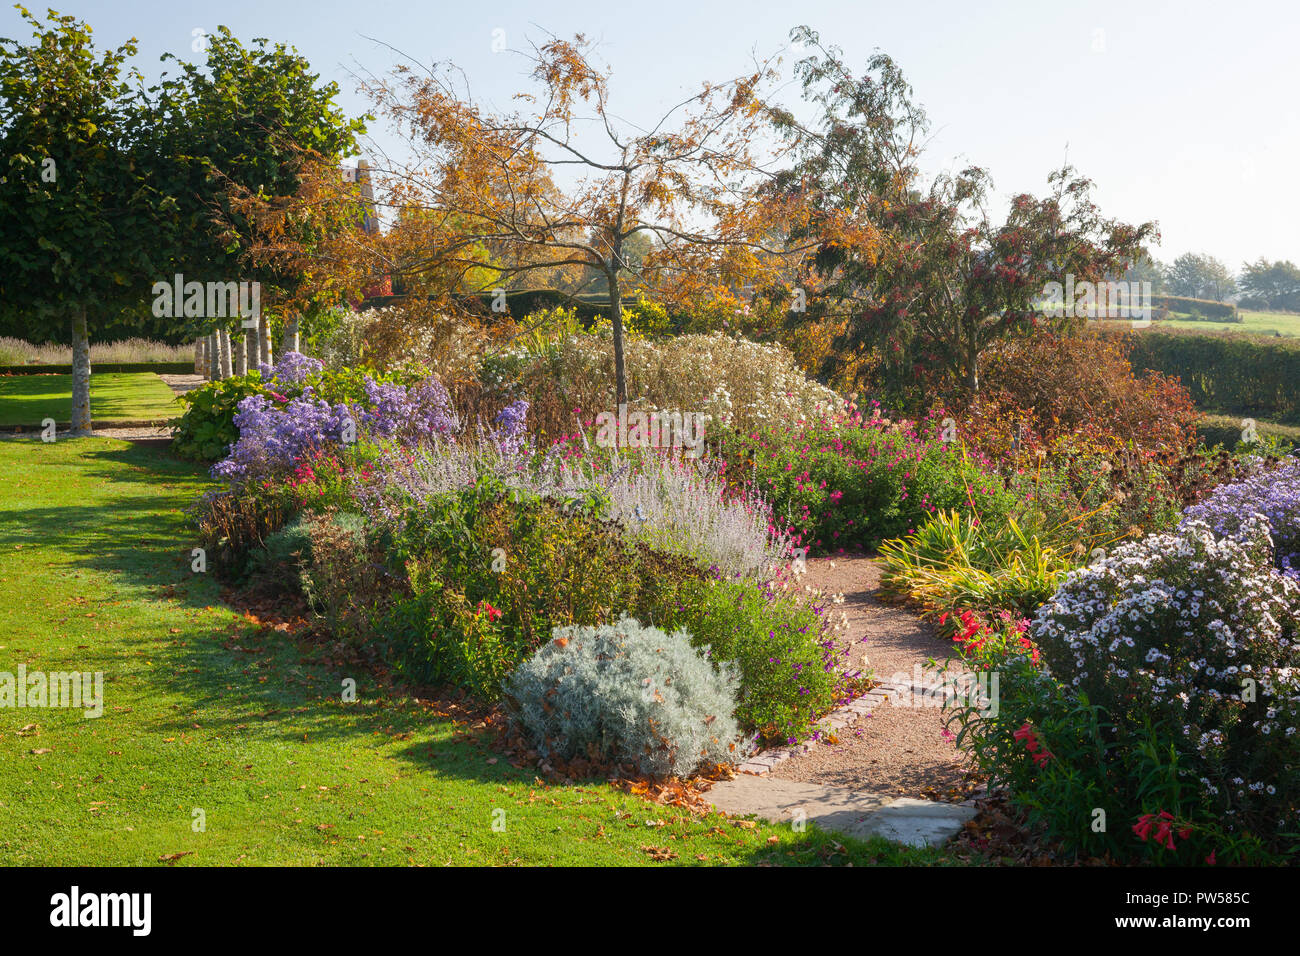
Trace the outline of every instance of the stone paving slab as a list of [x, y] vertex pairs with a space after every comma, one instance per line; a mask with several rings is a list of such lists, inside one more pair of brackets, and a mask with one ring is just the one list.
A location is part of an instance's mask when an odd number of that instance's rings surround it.
[[713, 784], [705, 796], [716, 808], [733, 816], [753, 814], [771, 822], [786, 823], [798, 821], [800, 810], [805, 820], [816, 822], [822, 828], [862, 839], [875, 835], [897, 842], [919, 847], [942, 844], [959, 832], [963, 824], [975, 815], [975, 810], [969, 807], [830, 786], [749, 775], [739, 775], [733, 779]]

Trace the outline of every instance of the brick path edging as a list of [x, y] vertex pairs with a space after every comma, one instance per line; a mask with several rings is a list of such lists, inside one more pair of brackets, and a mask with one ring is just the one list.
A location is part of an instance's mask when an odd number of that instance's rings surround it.
[[[873, 711], [878, 706], [889, 699], [890, 694], [899, 694], [910, 689], [910, 685], [891, 681], [880, 681], [866, 693], [822, 718], [821, 724], [833, 732], [841, 729]], [[817, 741], [808, 741], [789, 747], [778, 747], [762, 751], [750, 757], [738, 766], [738, 772], [762, 776], [766, 775], [778, 764], [792, 757], [809, 752]]]

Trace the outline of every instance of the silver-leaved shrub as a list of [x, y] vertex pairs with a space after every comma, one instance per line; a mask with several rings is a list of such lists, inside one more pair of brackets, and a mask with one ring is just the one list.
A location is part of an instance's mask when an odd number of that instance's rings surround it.
[[580, 758], [599, 763], [628, 763], [651, 777], [687, 776], [705, 764], [735, 763], [744, 753], [734, 712], [739, 679], [731, 664], [715, 665], [708, 660], [708, 649], [696, 650], [684, 630], [668, 633], [626, 617], [615, 625], [556, 627], [550, 640], [519, 666], [506, 682], [506, 698], [516, 723], [543, 757], [565, 760]]
[[1179, 773], [1200, 789], [1204, 806], [1220, 816], [1227, 829], [1275, 842], [1282, 828], [1294, 828], [1300, 815], [1300, 586], [1274, 567], [1268, 525], [1261, 515], [1247, 515], [1235, 526], [1233, 538], [1218, 537], [1207, 524], [1190, 517], [1177, 530], [1118, 547], [1108, 558], [1071, 572], [1053, 598], [1039, 609], [1032, 633], [1053, 676], [1104, 709], [1113, 729], [1113, 745], [1123, 749], [1142, 727], [1151, 726], [1175, 748]]

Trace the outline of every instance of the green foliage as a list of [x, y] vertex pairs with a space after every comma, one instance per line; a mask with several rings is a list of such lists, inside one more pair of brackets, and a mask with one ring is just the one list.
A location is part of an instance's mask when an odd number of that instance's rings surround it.
[[[506, 676], [547, 640], [555, 627], [613, 624], [626, 615], [668, 629], [686, 629], [699, 647], [710, 645], [714, 662], [732, 661], [741, 676], [741, 697], [735, 713], [743, 725], [771, 743], [803, 739], [844, 694], [840, 659], [831, 649], [831, 629], [817, 608], [797, 596], [748, 581], [719, 581], [689, 559], [635, 542], [618, 523], [603, 518], [606, 503], [593, 494], [562, 500], [506, 490], [495, 479], [483, 478], [474, 487], [433, 496], [423, 506], [407, 508], [395, 530], [376, 530], [361, 544], [323, 519], [313, 525], [312, 565], [304, 579], [309, 596], [334, 633], [389, 660], [401, 672], [419, 683], [453, 683], [489, 700], [498, 696]], [[311, 504], [327, 516], [336, 500]]]
[[542, 756], [600, 764], [627, 763], [646, 775], [687, 777], [705, 764], [736, 763], [745, 753], [737, 744], [739, 733], [733, 713], [738, 679], [733, 668], [725, 664], [715, 668], [694, 646], [690, 635], [683, 630], [667, 633], [629, 618], [601, 627], [573, 626], [554, 630], [553, 638], [517, 667], [506, 683], [506, 693], [515, 721]]
[[982, 467], [955, 441], [942, 441], [933, 425], [917, 427], [874, 419], [867, 420], [826, 418], [801, 427], [773, 425], [727, 436], [720, 447], [730, 481], [752, 483], [772, 504], [775, 517], [789, 523], [801, 545], [826, 551], [874, 548], [880, 541], [914, 531], [936, 510], [977, 508], [991, 520], [1016, 508], [1017, 497], [990, 468]]
[[1300, 424], [1300, 345], [1287, 339], [1268, 339], [1255, 336], [1213, 335], [1149, 331], [1134, 337], [1131, 354], [1134, 367], [1154, 370], [1181, 379], [1198, 407], [1221, 412], [1255, 416], [1286, 424]]
[[289, 590], [297, 590], [302, 570], [311, 565], [311, 537], [308, 519], [300, 515], [283, 528], [269, 535], [263, 546], [250, 555], [250, 571], [258, 575], [261, 582]]
[[[475, 489], [435, 497], [422, 510], [410, 512], [388, 555], [391, 568], [404, 574], [412, 595], [380, 630], [392, 635], [403, 670], [421, 681], [461, 685], [486, 698], [495, 698], [506, 675], [547, 638], [553, 628], [577, 623], [606, 624], [627, 612], [650, 622], [664, 618], [664, 607], [675, 600], [684, 580], [702, 574], [685, 561], [625, 541], [617, 526], [600, 519], [598, 501], [558, 502], [536, 497], [504, 496], [492, 481], [482, 481]], [[483, 610], [488, 605], [499, 611], [499, 621]]]
[[[207, 39], [205, 64], [186, 63], [168, 53], [164, 58], [176, 61], [181, 73], [159, 87], [159, 110], [166, 118], [161, 149], [168, 160], [165, 168], [168, 193], [175, 196], [181, 240], [176, 251], [178, 271], [196, 276], [236, 277], [250, 272], [246, 254], [254, 241], [254, 226], [233, 202], [240, 191], [267, 198], [295, 196], [309, 166], [317, 161], [333, 166], [356, 151], [356, 136], [365, 132], [364, 119], [348, 119], [334, 102], [339, 90], [335, 82], [320, 83], [307, 60], [286, 44], [257, 39], [247, 48], [223, 25]], [[263, 265], [254, 269], [256, 279], [272, 287], [266, 291], [292, 293], [303, 277], [292, 269]], [[293, 240], [309, 248], [319, 237], [310, 216], [302, 217]], [[212, 319], [199, 319], [194, 332], [209, 331]]]
[[210, 381], [177, 397], [186, 408], [173, 434], [173, 449], [180, 456], [191, 460], [213, 462], [226, 455], [230, 447], [238, 438], [238, 430], [233, 421], [240, 401], [254, 394], [270, 395], [270, 390], [263, 385], [260, 373], [255, 371], [245, 375]]
[[1040, 519], [1023, 528], [1014, 517], [992, 522], [954, 512], [938, 512], [925, 525], [904, 539], [886, 542], [879, 547], [883, 565], [882, 581], [887, 591], [922, 604], [928, 610], [952, 613], [960, 608], [988, 612], [1006, 609], [1021, 615], [1030, 614], [1053, 594], [1066, 572], [1079, 564], [1092, 545], [1100, 546], [1102, 541], [1082, 542], [1074, 525], [1050, 527]]
[[[834, 652], [833, 630], [814, 607], [766, 585], [741, 581], [688, 582], [681, 605], [668, 608], [663, 627], [682, 627], [692, 634], [697, 646], [709, 646], [714, 660], [735, 662], [741, 677], [741, 694], [736, 713], [743, 726], [753, 731], [764, 745], [791, 743], [806, 738], [818, 719], [836, 707], [848, 693], [841, 671], [848, 655]], [[849, 683], [856, 685], [856, 675], [849, 675]]]

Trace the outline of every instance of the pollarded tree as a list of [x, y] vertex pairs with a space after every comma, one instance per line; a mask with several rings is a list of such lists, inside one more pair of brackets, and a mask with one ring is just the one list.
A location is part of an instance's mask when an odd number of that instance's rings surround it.
[[136, 50], [134, 40], [101, 54], [93, 46], [90, 26], [74, 17], [51, 14], [48, 26], [20, 7], [35, 34], [30, 44], [0, 38], [0, 294], [11, 314], [25, 316], [27, 334], [45, 341], [53, 323], [70, 323], [73, 352], [72, 433], [85, 435], [90, 429], [90, 333], [104, 321], [119, 322], [123, 314], [146, 315], [147, 292], [153, 277], [161, 272], [174, 234], [169, 219], [170, 200], [158, 190], [159, 170], [150, 162], [155, 153], [146, 147], [154, 127], [145, 98], [131, 89], [124, 63]]
[[[267, 248], [266, 230], [277, 209], [291, 208], [293, 213], [274, 222], [274, 240], [310, 250], [338, 225], [340, 196], [329, 183], [330, 170], [338, 182], [340, 161], [355, 152], [357, 135], [364, 132], [364, 119], [349, 119], [336, 104], [337, 83], [321, 83], [307, 60], [290, 47], [259, 39], [246, 48], [224, 25], [206, 39], [206, 62], [197, 65], [166, 54], [180, 66], [180, 76], [161, 82], [159, 103], [166, 122], [166, 151], [175, 160], [168, 188], [177, 198], [184, 239], [175, 266], [188, 280], [229, 282], [244, 277], [263, 284], [263, 301], [275, 306], [309, 307], [322, 271], [305, 269], [303, 256], [252, 255]], [[261, 322], [261, 355], [268, 358], [270, 347], [269, 322]], [[214, 319], [207, 316], [195, 334], [212, 330]]]
[[[531, 105], [515, 113], [490, 109], [459, 88], [451, 67], [435, 68], [423, 75], [401, 66], [394, 81], [367, 84], [375, 102], [408, 136], [416, 162], [389, 170], [386, 185], [393, 206], [428, 210], [429, 244], [417, 259], [400, 264], [400, 272], [436, 270], [460, 280], [483, 267], [482, 249], [490, 250], [494, 273], [481, 291], [508, 287], [529, 277], [568, 269], [596, 271], [607, 293], [612, 327], [617, 401], [626, 402], [622, 301], [632, 271], [638, 284], [669, 303], [722, 295], [761, 278], [790, 249], [775, 236], [789, 234], [789, 223], [804, 225], [797, 190], [764, 198], [759, 190], [781, 158], [779, 151], [759, 153], [768, 114], [758, 91], [772, 75], [767, 63], [726, 83], [707, 84], [661, 115], [637, 125], [620, 119], [610, 107], [609, 75], [588, 61], [589, 45], [580, 35], [572, 42], [554, 39], [526, 54], [536, 91], [515, 98]], [[634, 264], [628, 251], [635, 245], [639, 261]]]
[[874, 350], [896, 382], [914, 382], [927, 373], [939, 372], [947, 386], [978, 392], [981, 355], [1002, 337], [1029, 332], [1045, 320], [1039, 305], [1047, 283], [1073, 274], [1076, 281], [1095, 281], [1123, 272], [1155, 229], [1152, 223], [1134, 227], [1102, 217], [1090, 198], [1091, 183], [1067, 167], [1050, 175], [1048, 197], [1014, 196], [1005, 222], [993, 223], [985, 208], [990, 181], [986, 171], [974, 167], [924, 181], [917, 163], [929, 125], [899, 67], [885, 54], [874, 55], [862, 77], [852, 75], [836, 49], [823, 47], [816, 33], [805, 27], [794, 30], [793, 39], [813, 51], [795, 66], [807, 96], [820, 110], [819, 122], [808, 126], [788, 112], [777, 115], [778, 124], [798, 152], [798, 162], [771, 187], [804, 195], [826, 222], [834, 214], [862, 224], [859, 233], [871, 237], [867, 244], [822, 235], [815, 253], [807, 259], [805, 284], [819, 293], [806, 317], [842, 319], [844, 328], [834, 341], [823, 372], [831, 376]]

